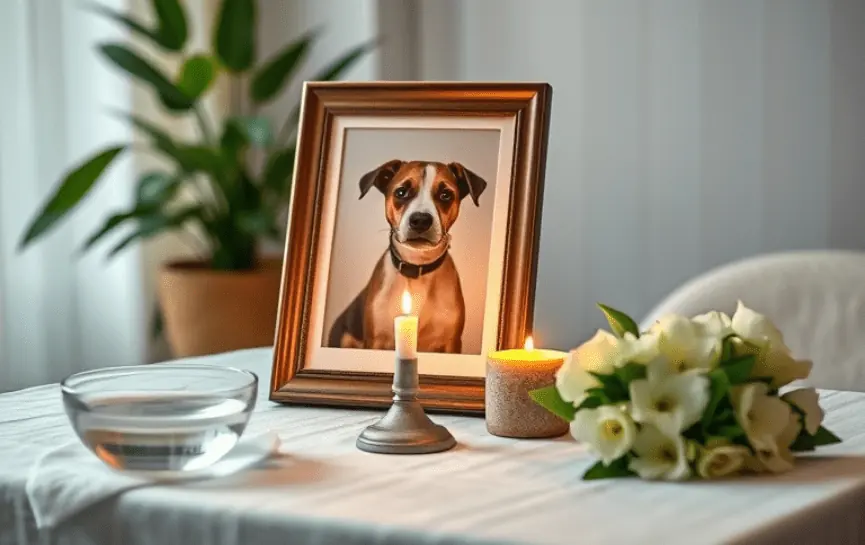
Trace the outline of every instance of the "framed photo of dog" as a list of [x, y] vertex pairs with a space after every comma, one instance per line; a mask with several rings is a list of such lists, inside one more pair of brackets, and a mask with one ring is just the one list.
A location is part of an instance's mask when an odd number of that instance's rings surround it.
[[417, 345], [422, 405], [432, 411], [483, 413], [486, 355], [489, 351], [522, 346], [531, 330], [551, 92], [550, 85], [539, 83], [318, 82], [305, 84], [286, 242], [270, 395], [270, 399], [282, 403], [383, 408], [391, 405], [394, 362], [394, 318], [401, 313], [402, 294], [408, 292], [419, 324]]

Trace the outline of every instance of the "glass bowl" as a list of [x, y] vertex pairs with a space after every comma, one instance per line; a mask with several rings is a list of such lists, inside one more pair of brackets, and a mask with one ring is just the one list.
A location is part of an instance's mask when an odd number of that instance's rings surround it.
[[148, 472], [180, 472], [201, 470], [222, 459], [237, 443], [247, 425], [257, 398], [258, 376], [245, 370], [202, 364], [166, 363], [138, 366], [104, 368], [75, 374], [61, 382], [63, 403], [73, 428], [82, 442], [103, 462], [115, 469]]

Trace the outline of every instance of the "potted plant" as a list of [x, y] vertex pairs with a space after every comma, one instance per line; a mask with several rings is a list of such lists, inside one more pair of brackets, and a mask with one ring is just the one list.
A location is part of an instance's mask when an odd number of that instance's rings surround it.
[[[188, 51], [188, 23], [181, 0], [151, 0], [156, 22], [151, 26], [99, 5], [92, 9], [129, 29], [158, 49], [181, 60], [179, 72], [173, 77], [160, 70], [134, 49], [119, 43], [100, 44], [99, 51], [110, 63], [156, 94], [162, 107], [173, 115], [194, 117], [199, 133], [198, 141], [180, 141], [135, 114], [122, 114], [133, 126], [144, 133], [152, 150], [167, 160], [168, 168], [143, 173], [138, 181], [135, 199], [129, 208], [110, 215], [101, 227], [83, 242], [82, 250], [89, 249], [120, 228], [125, 233], [108, 252], [112, 257], [134, 243], [169, 232], [191, 229], [204, 243], [204, 259], [164, 264], [160, 273], [159, 302], [170, 347], [178, 357], [272, 344], [275, 323], [281, 266], [260, 256], [260, 243], [268, 238], [280, 239], [284, 232], [278, 218], [289, 200], [295, 154], [294, 130], [300, 113], [297, 105], [277, 132], [265, 116], [230, 114], [219, 120], [209, 119], [201, 103], [221, 77], [230, 79], [234, 85], [248, 85], [248, 97], [256, 108], [278, 96], [292, 78], [317, 36], [314, 31], [287, 45], [272, 57], [259, 63], [256, 53], [256, 0], [222, 0], [212, 35], [212, 52]], [[21, 250], [59, 225], [91, 191], [105, 171], [131, 145], [120, 145], [99, 151], [69, 171], [29, 225], [20, 242]], [[311, 79], [336, 80], [374, 45], [364, 43], [343, 55]]]

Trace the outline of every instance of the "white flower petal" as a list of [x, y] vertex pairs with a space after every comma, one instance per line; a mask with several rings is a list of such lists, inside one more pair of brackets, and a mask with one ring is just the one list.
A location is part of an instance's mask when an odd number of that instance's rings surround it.
[[675, 376], [676, 372], [671, 366], [667, 360], [660, 358], [653, 361], [646, 366], [647, 375], [647, 379], [654, 384], [660, 383], [668, 377]]
[[737, 335], [746, 340], [761, 347], [770, 344], [780, 348], [785, 347], [782, 334], [772, 322], [763, 315], [758, 313], [747, 307], [740, 301], [738, 301], [737, 308], [731, 321], [732, 328]]
[[792, 411], [788, 404], [778, 398], [771, 395], [765, 395], [756, 400], [752, 409], [755, 413], [751, 423], [758, 435], [769, 436], [777, 439], [782, 434], [787, 427], [792, 415]]
[[796, 439], [799, 435], [802, 429], [801, 418], [797, 413], [791, 413], [791, 416], [787, 424], [781, 434], [778, 436], [777, 443], [781, 448], [788, 448]]
[[629, 416], [613, 406], [602, 406], [598, 408], [597, 435], [598, 439], [595, 447], [604, 464], [607, 465], [626, 454], [631, 448], [636, 435], [636, 428], [632, 420]]
[[617, 338], [608, 332], [603, 330], [598, 330], [592, 338], [572, 351], [572, 355], [578, 365], [585, 370], [602, 373], [606, 373], [612, 371], [618, 358], [620, 350]]
[[707, 479], [718, 478], [733, 474], [740, 470], [743, 466], [746, 458], [750, 452], [747, 448], [739, 445], [723, 445], [703, 450], [697, 464], [697, 471], [700, 476]]
[[648, 364], [656, 359], [659, 355], [659, 349], [658, 344], [659, 340], [657, 335], [649, 332], [645, 332], [639, 338], [630, 333], [625, 333], [624, 337], [618, 341], [621, 345], [622, 357], [622, 364], [630, 362], [644, 364]]
[[571, 424], [571, 432], [575, 439], [586, 444], [593, 453], [601, 458], [602, 462], [607, 465], [626, 454], [631, 448], [636, 436], [636, 427], [629, 416], [614, 406], [602, 406], [595, 409], [584, 409], [577, 412]]
[[675, 372], [690, 369], [713, 369], [717, 364], [721, 353], [723, 336], [718, 335], [715, 331], [699, 322], [677, 315], [668, 315], [659, 320], [652, 331], [658, 336], [658, 348], [660, 355], [666, 359]]
[[677, 410], [681, 412], [680, 418], [684, 430], [700, 420], [710, 399], [710, 381], [705, 375], [694, 373], [685, 373], [668, 379], [669, 388], [678, 401]]
[[591, 446], [597, 443], [598, 439], [597, 437], [598, 429], [596, 425], [597, 419], [597, 409], [582, 409], [575, 414], [573, 419], [570, 424], [570, 430], [571, 434], [577, 441]]
[[629, 468], [638, 474], [641, 478], [648, 479], [682, 480], [690, 476], [690, 467], [688, 463], [685, 441], [681, 436], [667, 434], [652, 425], [644, 425], [638, 432], [633, 447], [636, 457], [629, 462]]
[[748, 437], [750, 443], [756, 448], [762, 448], [776, 444], [777, 439], [787, 427], [791, 417], [792, 411], [787, 403], [768, 393], [768, 387], [765, 383], [757, 382], [733, 388], [731, 393], [736, 417]]
[[807, 378], [810, 374], [813, 364], [808, 360], [796, 360], [789, 353], [782, 350], [776, 350], [772, 345], [761, 351], [756, 360], [752, 375], [772, 378], [772, 387], [777, 389], [796, 380]]
[[587, 389], [598, 386], [599, 384], [596, 378], [591, 375], [577, 364], [573, 357], [568, 357], [556, 373], [556, 387], [561, 397], [566, 401], [574, 403], [578, 402], [583, 398]]
[[665, 477], [668, 480], [679, 481], [688, 479], [692, 473], [691, 468], [685, 456], [681, 455], [677, 461], [674, 467], [668, 471]]
[[793, 469], [793, 460], [792, 455], [789, 450], [785, 448], [781, 448], [776, 444], [770, 444], [756, 448], [756, 458], [765, 469], [774, 473], [782, 473]]
[[629, 460], [629, 469], [637, 474], [641, 478], [647, 480], [655, 480], [662, 479], [670, 469], [670, 464], [664, 461], [660, 461], [654, 458], [642, 458], [636, 457]]
[[704, 328], [706, 332], [713, 336], [723, 339], [725, 337], [733, 333], [731, 317], [722, 312], [713, 311], [696, 316], [692, 318], [692, 322]]
[[586, 390], [598, 386], [598, 381], [589, 372], [608, 373], [613, 372], [621, 358], [619, 340], [611, 334], [599, 329], [592, 338], [570, 352], [565, 361], [556, 374], [556, 386], [562, 398], [569, 402], [576, 403], [583, 399]]
[[634, 419], [639, 422], [652, 424], [668, 433], [677, 433], [699, 421], [709, 400], [709, 380], [702, 373], [692, 372], [677, 374], [670, 373], [663, 362], [655, 362], [647, 367], [648, 379], [632, 381], [630, 385], [631, 409]]
[[632, 380], [629, 386], [631, 405], [631, 414], [634, 420], [638, 422], [645, 422], [649, 417], [653, 403], [651, 393], [651, 388], [647, 379]]
[[822, 423], [824, 416], [824, 412], [819, 403], [819, 396], [817, 392], [814, 388], [806, 388], [792, 391], [783, 395], [782, 399], [792, 404], [804, 412], [804, 427], [808, 434], [813, 435], [816, 433]]

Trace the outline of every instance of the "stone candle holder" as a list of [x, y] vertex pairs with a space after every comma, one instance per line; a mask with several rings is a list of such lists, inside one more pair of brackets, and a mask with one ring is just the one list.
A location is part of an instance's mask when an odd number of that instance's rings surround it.
[[555, 383], [555, 374], [565, 360], [566, 353], [557, 351], [537, 349], [519, 349], [494, 352], [488, 355], [486, 370], [485, 405], [486, 429], [493, 435], [516, 438], [547, 438], [561, 436], [569, 431], [569, 423], [556, 416], [534, 402], [529, 395], [530, 390], [546, 387]]

